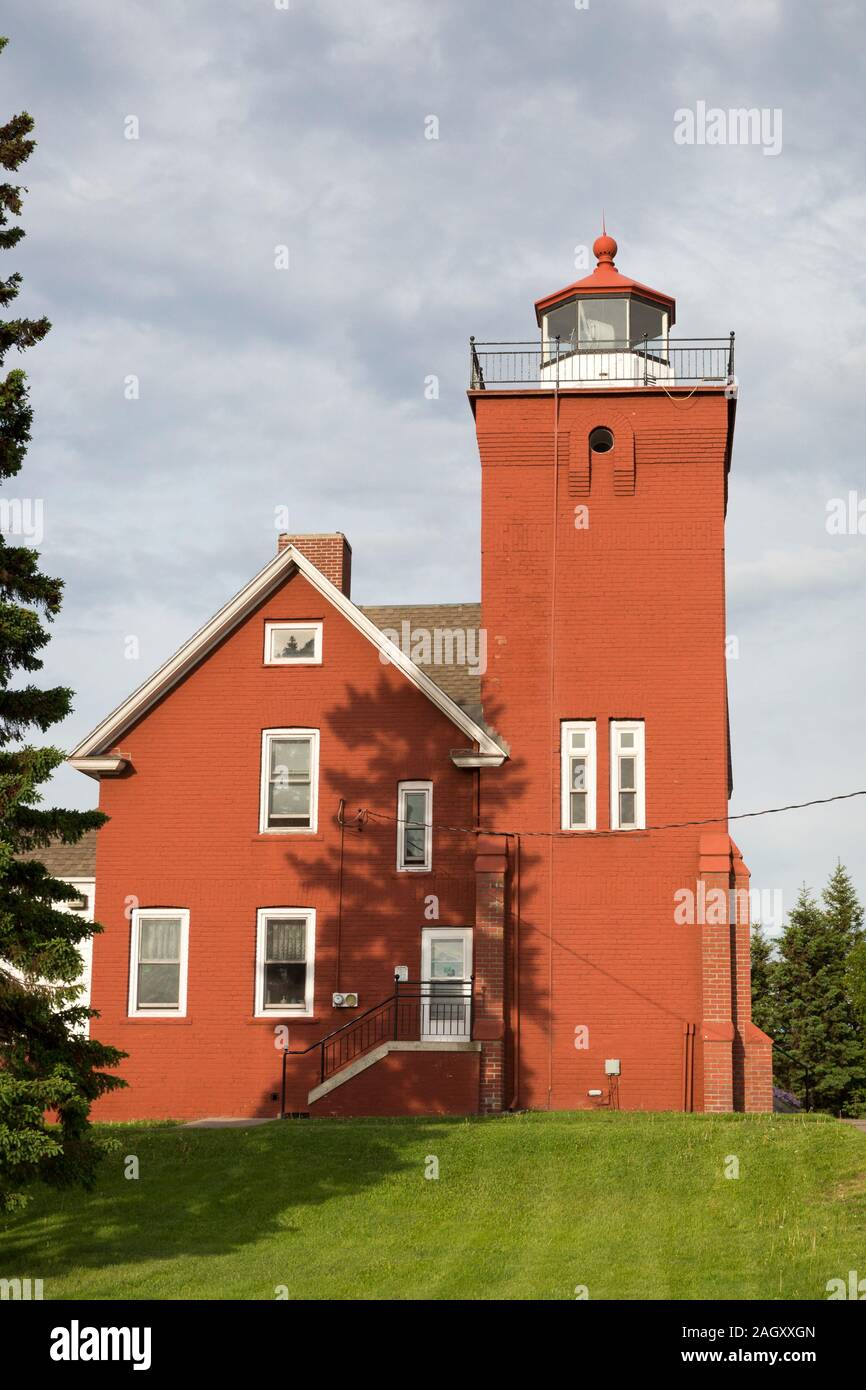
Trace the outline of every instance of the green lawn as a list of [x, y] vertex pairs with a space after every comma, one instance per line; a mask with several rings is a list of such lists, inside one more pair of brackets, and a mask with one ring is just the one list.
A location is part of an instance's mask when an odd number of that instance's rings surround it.
[[[857, 1268], [866, 1277], [866, 1134], [821, 1117], [580, 1113], [519, 1115], [492, 1119], [286, 1121], [248, 1130], [192, 1131], [173, 1126], [114, 1127], [121, 1148], [105, 1164], [98, 1188], [90, 1195], [39, 1192], [27, 1210], [0, 1223], [0, 1277], [43, 1278], [45, 1298], [120, 1298], [271, 1299], [282, 1284], [291, 1298], [336, 1299], [573, 1298], [579, 1284], [595, 1299], [824, 1298], [826, 1281]], [[126, 1154], [141, 1161], [138, 1181], [122, 1176]], [[439, 1180], [425, 1179], [426, 1156], [439, 1158]], [[723, 1176], [729, 1154], [739, 1158], [739, 1179]]]

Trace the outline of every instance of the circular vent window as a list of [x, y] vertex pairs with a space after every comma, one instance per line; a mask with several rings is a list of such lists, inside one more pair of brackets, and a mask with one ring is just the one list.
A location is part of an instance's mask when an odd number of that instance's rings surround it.
[[598, 427], [592, 431], [589, 437], [590, 449], [594, 452], [608, 452], [613, 448], [614, 440], [612, 433], [607, 427]]

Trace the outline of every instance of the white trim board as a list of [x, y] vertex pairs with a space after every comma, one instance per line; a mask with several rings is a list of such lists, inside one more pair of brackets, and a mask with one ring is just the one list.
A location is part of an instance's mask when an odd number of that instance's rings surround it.
[[72, 750], [67, 761], [84, 772], [80, 759], [105, 756], [130, 727], [187, 674], [293, 572], [298, 571], [335, 608], [458, 728], [485, 753], [500, 755], [503, 759], [508, 755], [494, 737], [472, 719], [393, 643], [295, 547], [289, 545], [271, 561], [147, 680], [113, 711]]

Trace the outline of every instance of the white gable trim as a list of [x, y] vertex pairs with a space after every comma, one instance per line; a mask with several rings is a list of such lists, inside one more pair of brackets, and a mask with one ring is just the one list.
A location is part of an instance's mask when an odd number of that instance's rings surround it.
[[82, 771], [81, 760], [101, 757], [108, 753], [128, 729], [187, 674], [295, 570], [299, 571], [319, 593], [382, 653], [457, 727], [484, 752], [505, 757], [505, 751], [490, 734], [473, 720], [393, 643], [295, 547], [289, 545], [275, 557], [204, 626], [73, 749], [67, 760]]

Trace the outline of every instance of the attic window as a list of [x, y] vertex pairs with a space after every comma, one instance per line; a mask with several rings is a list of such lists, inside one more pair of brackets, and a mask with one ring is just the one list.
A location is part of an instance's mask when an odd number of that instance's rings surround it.
[[266, 622], [265, 627], [265, 649], [264, 660], [266, 665], [287, 665], [322, 664], [322, 622], [311, 621], [292, 623]]
[[589, 443], [591, 451], [601, 453], [608, 452], [613, 448], [614, 442], [614, 438], [612, 433], [607, 427], [598, 427], [591, 432], [589, 438]]

